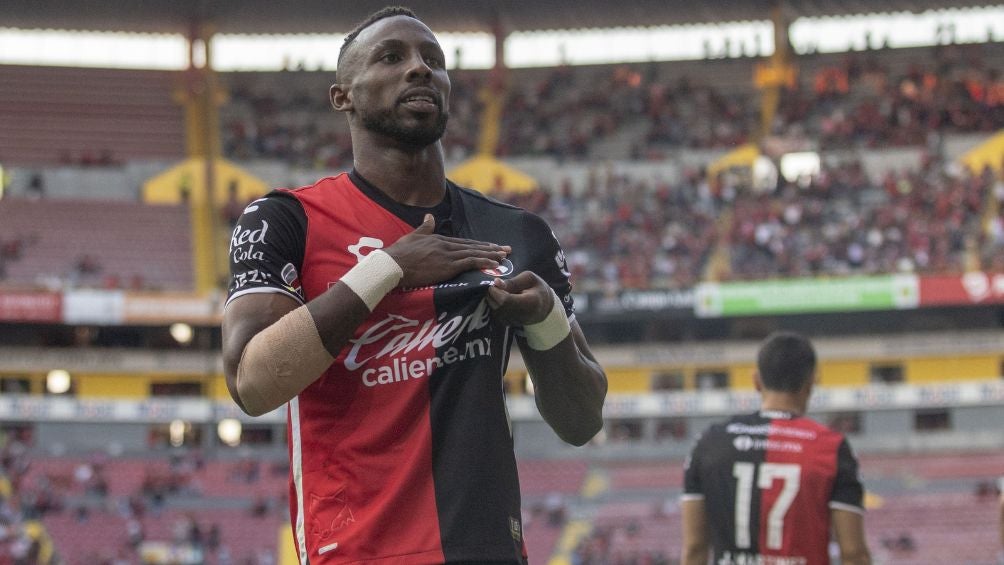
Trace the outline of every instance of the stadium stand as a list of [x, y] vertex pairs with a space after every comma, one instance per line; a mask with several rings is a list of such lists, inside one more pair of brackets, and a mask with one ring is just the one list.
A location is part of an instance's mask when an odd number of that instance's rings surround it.
[[[757, 125], [759, 96], [750, 83], [752, 59], [511, 70], [510, 89], [504, 106], [499, 153], [502, 157], [541, 156], [564, 160], [605, 159], [662, 160], [676, 149], [730, 149], [748, 141]], [[992, 44], [889, 50], [858, 54], [809, 55], [802, 58], [797, 88], [786, 92], [773, 132], [818, 140], [821, 148], [924, 146], [937, 142], [936, 135], [996, 131], [1004, 121], [1004, 81], [1001, 77], [1001, 46]], [[331, 78], [324, 72], [287, 71], [279, 73], [231, 73], [223, 77], [234, 97], [221, 114], [227, 154], [235, 159], [274, 158], [310, 168], [340, 168], [350, 163], [346, 126], [333, 113], [324, 96]], [[454, 76], [449, 133], [443, 142], [448, 155], [459, 160], [472, 154], [479, 126], [479, 84], [488, 81], [487, 71], [457, 71]]]
[[7, 250], [0, 271], [0, 282], [9, 286], [53, 288], [73, 287], [144, 290], [190, 290], [192, 286], [192, 258], [188, 208], [183, 206], [152, 206], [134, 202], [52, 199], [6, 198], [0, 201], [0, 240]]
[[183, 155], [184, 125], [182, 110], [172, 95], [183, 75], [177, 72], [0, 65], [4, 85], [0, 90], [0, 148], [0, 159], [7, 163], [39, 164], [74, 163], [89, 166], [103, 166], [129, 160], [179, 158]]
[[[5, 444], [2, 476], [13, 482], [15, 497], [4, 497], [3, 506], [8, 518], [18, 523], [41, 519], [66, 565], [95, 565], [141, 561], [147, 552], [197, 551], [204, 557], [199, 561], [208, 564], [272, 562], [276, 540], [287, 518], [284, 500], [287, 492], [286, 467], [278, 463], [271, 467], [254, 458], [235, 458], [207, 461], [200, 452], [173, 453], [170, 457], [112, 458], [106, 455], [42, 457], [24, 450], [24, 446], [12, 441]], [[0, 553], [0, 561], [8, 554]]]
[[[983, 227], [987, 198], [998, 198], [999, 186], [990, 175], [946, 174], [939, 145], [947, 135], [993, 131], [1004, 124], [999, 44], [986, 44], [805, 57], [799, 89], [788, 93], [776, 126], [778, 133], [819, 140], [823, 148], [914, 146], [925, 156], [920, 165], [877, 174], [852, 157], [827, 162], [823, 174], [805, 188], [788, 182], [768, 194], [752, 194], [731, 177], [709, 178], [697, 167], [685, 168], [675, 179], [595, 172], [582, 182], [561, 177], [561, 166], [541, 182], [546, 189], [529, 197], [500, 195], [547, 217], [563, 242], [580, 290], [689, 288], [711, 275], [722, 280], [905, 272], [960, 273], [977, 266], [990, 270], [1001, 269], [1001, 218], [991, 218], [989, 231]], [[686, 77], [699, 71], [696, 62], [517, 70], [504, 111], [500, 152], [505, 156], [539, 155], [554, 159], [614, 158], [657, 159], [668, 150], [701, 150], [735, 146], [747, 139], [755, 120], [734, 114], [740, 108], [751, 113], [757, 96], [742, 76], [750, 76], [751, 59], [706, 61], [699, 85]], [[346, 125], [330, 110], [324, 95], [331, 77], [322, 72], [290, 71], [278, 73], [230, 73], [222, 76], [232, 95], [221, 111], [225, 153], [240, 162], [281, 161], [303, 170], [339, 170], [352, 163]], [[184, 74], [10, 67], [17, 88], [0, 89], [4, 96], [45, 106], [11, 109], [10, 116], [40, 113], [63, 123], [61, 104], [39, 90], [48, 81], [86, 80], [84, 91], [104, 101], [78, 119], [104, 120], [106, 107], [120, 119], [159, 119], [174, 125], [130, 124], [131, 131], [158, 131], [180, 143], [180, 113], [168, 95]], [[453, 96], [454, 115], [445, 141], [447, 152], [460, 159], [472, 153], [479, 125], [478, 84], [487, 78], [485, 71], [457, 71]], [[148, 149], [142, 143], [122, 141], [136, 152], [122, 154], [123, 160], [170, 156], [173, 152]], [[128, 83], [145, 86], [126, 90], [132, 98], [104, 96], [103, 91]], [[9, 155], [7, 162], [62, 161], [55, 154], [39, 159]], [[49, 132], [44, 146], [51, 149], [62, 134]], [[716, 122], [738, 131], [723, 134]], [[626, 151], [609, 151], [615, 145], [629, 146]], [[724, 267], [710, 264], [725, 256]]]
[[[992, 175], [947, 174], [939, 172], [933, 159], [923, 169], [888, 174], [879, 182], [871, 181], [855, 160], [825, 168], [820, 177], [805, 187], [786, 182], [774, 193], [754, 194], [728, 186], [716, 188], [696, 174], [688, 175], [681, 184], [657, 183], [618, 174], [592, 179], [582, 191], [537, 192], [530, 195], [500, 195], [505, 200], [538, 213], [547, 218], [563, 242], [577, 288], [585, 292], [637, 289], [691, 288], [706, 276], [715, 248], [723, 245], [729, 257], [728, 268], [716, 273], [721, 280], [753, 280], [762, 278], [895, 273], [964, 273], [976, 265], [992, 272], [1002, 269], [1003, 230], [984, 228], [987, 199], [995, 198], [1000, 184]], [[55, 277], [84, 286], [131, 286], [131, 277], [140, 276], [139, 288], [187, 289], [191, 274], [187, 210], [118, 202], [6, 199], [0, 203], [0, 233], [7, 281], [22, 286], [37, 285], [42, 277]], [[118, 223], [131, 236], [103, 236], [91, 229], [94, 221]], [[170, 249], [156, 250], [163, 241], [177, 242]], [[999, 226], [1001, 217], [994, 217], [990, 226]]]
[[[269, 538], [277, 533], [285, 510], [279, 499], [285, 491], [285, 469], [271, 469], [257, 461], [244, 459], [209, 460], [196, 452], [165, 459], [89, 457], [4, 457], [20, 489], [19, 507], [28, 514], [42, 517], [57, 547], [74, 546], [76, 558], [67, 563], [100, 563], [118, 553], [119, 545], [128, 556], [130, 519], [139, 521], [145, 541], [185, 544], [193, 541], [238, 555], [252, 555], [270, 545]], [[679, 549], [679, 517], [674, 498], [680, 493], [681, 460], [580, 460], [520, 461], [527, 499], [527, 535], [533, 555], [550, 555], [569, 516], [588, 516], [591, 532], [578, 543], [577, 556], [584, 563], [672, 563]], [[862, 457], [862, 474], [872, 500], [867, 520], [870, 541], [887, 563], [902, 564], [945, 562], [986, 563], [994, 535], [995, 497], [978, 497], [973, 488], [977, 479], [987, 477], [987, 470], [1003, 468], [1000, 454], [958, 453], [947, 459], [945, 454], [869, 454]], [[581, 480], [559, 480], [562, 468], [581, 478], [589, 469], [609, 476], [608, 489], [596, 497], [580, 496], [569, 485], [581, 487]], [[152, 478], [174, 476], [175, 486], [157, 496], [149, 484]], [[247, 501], [252, 493], [275, 498], [258, 509]], [[209, 542], [211, 525], [219, 524], [218, 542]], [[20, 477], [15, 470], [26, 467], [28, 472]]]

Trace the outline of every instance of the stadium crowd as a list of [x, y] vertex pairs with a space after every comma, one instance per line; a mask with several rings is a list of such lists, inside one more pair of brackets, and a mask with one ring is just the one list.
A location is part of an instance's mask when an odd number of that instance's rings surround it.
[[[989, 132], [1004, 127], [1004, 82], [994, 62], [983, 58], [979, 46], [950, 46], [918, 51], [909, 58], [931, 55], [920, 62], [882, 51], [809, 59], [797, 87], [784, 93], [773, 131], [786, 139], [816, 139], [824, 157], [824, 169], [808, 183], [779, 182], [775, 190], [754, 191], [732, 174], [708, 177], [706, 171], [690, 168], [675, 182], [595, 170], [582, 187], [565, 178], [543, 179], [544, 191], [496, 195], [545, 216], [562, 242], [579, 291], [614, 292], [625, 289], [686, 289], [701, 281], [910, 272], [955, 274], [973, 269], [1004, 270], [1004, 217], [995, 211], [1004, 194], [1004, 183], [989, 174], [971, 174], [942, 162], [941, 139], [948, 133]], [[746, 141], [758, 120], [755, 91], [714, 84], [725, 79], [709, 63], [704, 85], [670, 73], [662, 64], [579, 67], [513, 71], [501, 119], [499, 153], [503, 156], [540, 155], [560, 160], [596, 157], [590, 152], [618, 140], [629, 146], [630, 159], [660, 159], [672, 148], [730, 148]], [[229, 77], [231, 100], [223, 110], [225, 151], [233, 160], [279, 159], [305, 169], [336, 170], [350, 166], [352, 158], [347, 129], [317, 93], [329, 79], [321, 73], [290, 71], [280, 75], [235, 74]], [[455, 161], [474, 152], [483, 104], [479, 91], [489, 72], [460, 70], [452, 72], [451, 122], [443, 145]], [[929, 156], [919, 168], [893, 171], [882, 178], [869, 177], [860, 162], [828, 160], [826, 149], [886, 147], [900, 145], [922, 148]], [[73, 256], [61, 272], [45, 274], [70, 286], [140, 289], [147, 284], [128, 273], [107, 272], [100, 256]], [[0, 282], [11, 265], [31, 254], [38, 234], [5, 232], [0, 227]], [[241, 203], [228, 203], [227, 222], [232, 220]]]
[[[250, 551], [224, 536], [219, 522], [199, 516], [199, 498], [220, 494], [204, 492], [227, 488], [208, 467], [199, 449], [172, 453], [166, 466], [152, 460], [140, 466], [141, 478], [108, 471], [111, 461], [105, 453], [76, 458], [58, 468], [51, 465], [40, 466], [30, 447], [31, 439], [4, 432], [0, 437], [0, 563], [7, 565], [48, 565], [86, 563], [90, 565], [127, 565], [142, 562], [159, 562], [152, 558], [140, 558], [148, 542], [177, 551], [192, 550], [198, 554], [200, 563], [223, 565], [275, 565], [275, 556], [270, 552]], [[260, 461], [247, 457], [228, 464], [229, 470], [223, 480], [249, 492], [256, 492], [245, 511], [249, 520], [278, 519], [283, 518], [283, 490], [278, 497], [265, 496], [262, 488], [285, 478], [288, 468], [274, 465], [266, 482]], [[107, 535], [77, 547], [77, 554], [59, 556], [55, 550], [53, 536], [62, 539], [78, 535], [64, 530], [83, 528], [91, 522]], [[150, 524], [169, 521], [169, 531], [148, 532]], [[63, 530], [57, 533], [53, 528], [52, 517], [65, 517], [57, 522]], [[123, 486], [138, 481], [134, 492], [123, 493]]]
[[[976, 176], [931, 158], [918, 170], [890, 173], [878, 183], [869, 179], [859, 162], [849, 161], [829, 166], [807, 184], [781, 181], [776, 190], [760, 192], [732, 183], [727, 177], [708, 179], [694, 171], [679, 185], [646, 182], [617, 175], [591, 178], [582, 194], [573, 194], [567, 186], [557, 191], [539, 191], [525, 195], [506, 195], [502, 199], [544, 215], [562, 241], [573, 277], [583, 291], [615, 291], [623, 289], [688, 288], [709, 277], [724, 280], [911, 273], [962, 273], [976, 264], [993, 271], [1004, 268], [1000, 251], [1004, 241], [1004, 219], [998, 214], [987, 217], [987, 204], [1004, 198], [1004, 183], [989, 171]], [[716, 250], [729, 258], [726, 268], [710, 271]]]
[[32, 488], [20, 485], [30, 466], [28, 447], [23, 438], [14, 433], [2, 432], [0, 436], [0, 563], [16, 565], [52, 565], [56, 563], [53, 543], [39, 522], [46, 513], [63, 511], [64, 507], [62, 499], [47, 482], [41, 482]]
[[[504, 104], [498, 153], [504, 157], [529, 155], [578, 160], [596, 157], [610, 139], [627, 137], [628, 155], [618, 156], [659, 161], [673, 148], [730, 148], [749, 141], [759, 123], [759, 95], [752, 87], [735, 87], [729, 70], [716, 73], [711, 62], [700, 80], [667, 73], [660, 63], [632, 66], [558, 67], [542, 73], [513, 70]], [[774, 132], [819, 140], [820, 149], [925, 145], [933, 134], [997, 131], [1004, 125], [1004, 78], [992, 57], [985, 59], [977, 46], [942, 46], [905, 65], [890, 65], [879, 52], [824, 59], [809, 65], [792, 89], [785, 90], [773, 127]], [[323, 169], [344, 167], [352, 161], [347, 132], [341, 130], [324, 96], [318, 96], [317, 73], [288, 72], [290, 78], [267, 85], [233, 79], [229, 112], [223, 128], [226, 153], [236, 160], [261, 158], [280, 159], [299, 166]], [[487, 71], [452, 71], [451, 119], [444, 143], [448, 158], [461, 159], [474, 153], [480, 126], [482, 85], [493, 78]]]
[[[702, 281], [907, 273], [958, 274], [977, 268], [995, 272], [1004, 271], [1004, 215], [995, 209], [1004, 196], [1004, 182], [989, 171], [977, 175], [930, 157], [919, 169], [891, 172], [878, 180], [871, 180], [857, 160], [827, 165], [808, 183], [780, 181], [775, 191], [754, 191], [726, 174], [712, 180], [696, 169], [685, 174], [679, 184], [609, 172], [591, 174], [583, 188], [575, 191], [568, 180], [560, 180], [559, 188], [494, 196], [539, 214], [549, 222], [562, 243], [578, 291], [614, 293], [621, 290], [687, 289]], [[103, 271], [99, 251], [85, 256], [68, 257], [62, 273], [47, 273], [75, 287], [90, 281], [103, 288], [143, 288], [134, 276]], [[0, 232], [0, 283], [4, 277], [3, 265], [25, 260], [39, 235]]]
[[770, 196], [738, 191], [733, 204], [733, 219], [728, 244], [731, 260], [730, 278], [741, 279], [860, 274], [921, 273], [960, 273], [967, 270], [967, 251], [983, 250], [986, 260], [982, 267], [996, 270], [1002, 266], [997, 251], [1002, 242], [1001, 233], [983, 230], [984, 214], [992, 192], [995, 203], [1003, 195], [1004, 185], [989, 172], [975, 176], [960, 170], [950, 174], [938, 160], [931, 160], [918, 170], [887, 174], [880, 183], [871, 182], [855, 162], [824, 170], [822, 174], [804, 188], [788, 182]]

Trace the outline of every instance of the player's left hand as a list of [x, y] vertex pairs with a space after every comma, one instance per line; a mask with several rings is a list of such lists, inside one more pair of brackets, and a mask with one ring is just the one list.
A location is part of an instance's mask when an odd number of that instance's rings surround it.
[[530, 271], [523, 271], [507, 281], [497, 277], [488, 290], [487, 302], [494, 311], [494, 315], [506, 324], [524, 326], [542, 321], [550, 312], [554, 304], [554, 296], [550, 288], [542, 278]]

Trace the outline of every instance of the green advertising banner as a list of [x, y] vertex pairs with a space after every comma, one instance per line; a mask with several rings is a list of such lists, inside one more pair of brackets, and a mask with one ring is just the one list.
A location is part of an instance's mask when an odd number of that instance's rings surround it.
[[770, 281], [723, 283], [706, 283], [698, 285], [695, 296], [695, 314], [699, 317], [720, 317], [754, 315], [877, 310], [911, 309], [919, 306], [919, 280], [915, 275], [892, 275], [890, 276], [856, 277], [833, 279], [794, 279]]

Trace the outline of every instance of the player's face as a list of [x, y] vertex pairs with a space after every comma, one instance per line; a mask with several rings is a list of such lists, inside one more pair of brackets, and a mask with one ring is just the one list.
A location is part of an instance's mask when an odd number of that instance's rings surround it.
[[385, 136], [409, 147], [422, 148], [438, 141], [444, 133], [448, 117], [448, 104], [451, 86], [445, 67], [443, 52], [432, 32], [421, 22], [407, 16], [396, 16], [379, 21], [363, 31], [357, 39], [354, 77], [351, 84], [352, 105], [363, 126], [371, 132]]

